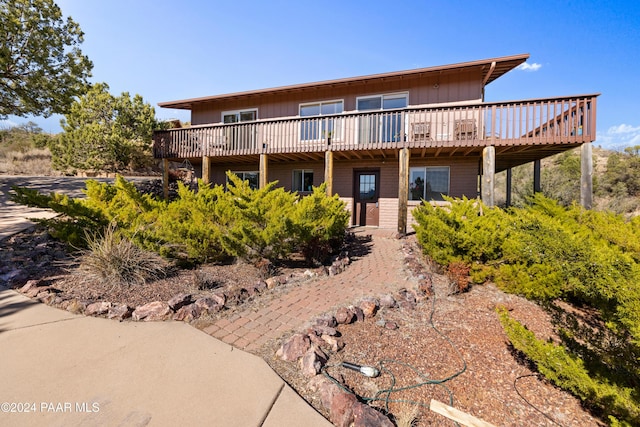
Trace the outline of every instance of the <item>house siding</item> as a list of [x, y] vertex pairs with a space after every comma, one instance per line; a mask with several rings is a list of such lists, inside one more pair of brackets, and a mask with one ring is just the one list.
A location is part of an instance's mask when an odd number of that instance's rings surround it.
[[344, 111], [356, 111], [356, 98], [362, 96], [400, 92], [409, 92], [409, 106], [439, 103], [468, 101], [481, 99], [482, 93], [481, 74], [479, 70], [461, 70], [436, 76], [415, 77], [388, 82], [382, 82], [325, 88], [314, 91], [291, 92], [260, 96], [249, 99], [228, 100], [194, 105], [191, 117], [191, 124], [196, 125], [218, 123], [222, 122], [222, 112], [251, 109], [258, 108], [258, 119], [265, 119], [299, 116], [299, 105], [303, 103], [344, 99]]
[[[351, 212], [353, 207], [354, 171], [363, 170], [380, 170], [379, 223], [379, 228], [396, 229], [398, 225], [398, 185], [399, 166], [396, 159], [390, 159], [383, 162], [371, 161], [364, 161], [358, 162], [350, 161], [334, 162], [334, 176], [333, 187], [334, 191], [345, 204], [347, 209]], [[433, 166], [448, 166], [450, 170], [450, 196], [474, 198], [479, 195], [478, 180], [479, 158], [468, 158], [452, 160], [421, 158], [410, 158], [410, 167]], [[324, 181], [324, 162], [293, 162], [289, 163], [271, 162], [268, 167], [268, 181], [278, 181], [278, 185], [288, 191], [292, 190], [293, 170], [313, 170], [313, 186], [320, 186]], [[226, 180], [226, 171], [258, 171], [258, 163], [254, 164], [216, 164], [211, 171], [212, 184], [224, 184]], [[409, 201], [408, 209], [407, 222], [410, 226], [415, 223], [411, 211], [421, 203], [417, 201]], [[348, 224], [353, 226], [353, 216]]]

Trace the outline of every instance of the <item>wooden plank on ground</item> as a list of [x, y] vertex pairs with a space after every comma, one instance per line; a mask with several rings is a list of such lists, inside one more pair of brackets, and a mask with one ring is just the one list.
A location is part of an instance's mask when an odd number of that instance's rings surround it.
[[430, 405], [431, 410], [450, 419], [468, 427], [495, 427], [494, 425], [445, 404], [436, 400], [432, 399]]

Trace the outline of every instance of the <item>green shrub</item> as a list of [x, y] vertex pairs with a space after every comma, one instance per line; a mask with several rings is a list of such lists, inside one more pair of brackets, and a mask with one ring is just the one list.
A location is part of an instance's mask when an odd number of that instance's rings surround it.
[[631, 385], [622, 385], [614, 383], [589, 371], [581, 359], [571, 354], [563, 347], [536, 338], [534, 334], [521, 324], [510, 317], [507, 310], [503, 308], [498, 310], [500, 320], [513, 347], [534, 362], [539, 372], [556, 385], [570, 392], [582, 400], [590, 408], [600, 414], [608, 417], [611, 425], [621, 425], [636, 426], [640, 425], [640, 391]]
[[155, 250], [164, 256], [181, 260], [188, 263], [202, 263], [220, 261], [232, 255], [225, 249], [224, 238], [232, 214], [229, 210], [228, 198], [221, 186], [210, 187], [199, 182], [199, 191], [195, 192], [186, 187], [183, 183], [178, 182], [178, 197], [161, 210], [145, 235], [145, 245]]
[[86, 198], [75, 200], [58, 194], [42, 195], [28, 189], [17, 189], [16, 201], [34, 206], [51, 208], [64, 215], [46, 222], [58, 230], [57, 237], [73, 242], [77, 246], [86, 246], [85, 229], [101, 234], [107, 225], [114, 222], [122, 235], [140, 247], [187, 264], [223, 261], [232, 257], [239, 257], [251, 262], [266, 260], [273, 261], [287, 257], [294, 251], [301, 250], [309, 262], [321, 262], [342, 243], [349, 216], [338, 196], [326, 197], [324, 185], [315, 189], [311, 195], [299, 199], [298, 195], [277, 187], [275, 181], [260, 189], [254, 189], [229, 172], [229, 187], [205, 185], [201, 180], [196, 191], [179, 182], [177, 198], [169, 203], [138, 192], [133, 184], [118, 176], [113, 184], [87, 181]]
[[[527, 206], [506, 210], [485, 208], [480, 203], [467, 200], [450, 200], [451, 208], [435, 208], [427, 205], [416, 208], [416, 233], [425, 253], [447, 269], [461, 265], [469, 265], [473, 281], [492, 280], [503, 290], [539, 301], [551, 311], [564, 347], [535, 342], [533, 337], [518, 329], [512, 339], [513, 344], [538, 364], [540, 371], [557, 384], [585, 400], [586, 404], [602, 409], [614, 404], [612, 425], [628, 425], [629, 420], [638, 415], [640, 372], [640, 254], [640, 220], [627, 220], [615, 214], [587, 211], [576, 205], [565, 207], [539, 194], [529, 199]], [[588, 312], [593, 318], [586, 321], [576, 314], [553, 308], [556, 300], [564, 300]], [[528, 346], [527, 352], [515, 344], [519, 338]], [[615, 417], [623, 421], [616, 424]]]
[[250, 262], [255, 262], [262, 259], [275, 260], [290, 254], [295, 244], [293, 223], [291, 218], [296, 200], [296, 195], [281, 188], [276, 188], [277, 182], [272, 182], [260, 189], [252, 189], [247, 181], [243, 181], [235, 175], [229, 172], [227, 175], [230, 183], [225, 194], [226, 198], [228, 218], [228, 230], [224, 237], [224, 248], [233, 255], [244, 259]]
[[297, 248], [304, 256], [308, 263], [315, 264], [322, 264], [329, 255], [339, 249], [343, 242], [350, 215], [344, 204], [337, 195], [327, 196], [325, 183], [319, 187], [314, 187], [313, 192], [297, 201], [291, 214], [297, 242]]

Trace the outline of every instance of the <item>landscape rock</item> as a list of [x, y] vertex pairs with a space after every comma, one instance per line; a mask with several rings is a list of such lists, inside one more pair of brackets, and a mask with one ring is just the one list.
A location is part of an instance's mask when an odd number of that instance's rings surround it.
[[276, 277], [270, 277], [265, 280], [265, 283], [268, 289], [270, 290], [274, 288], [279, 284], [280, 284], [279, 279]]
[[389, 418], [380, 412], [369, 406], [360, 402], [355, 402], [352, 407], [353, 421], [352, 427], [394, 427], [394, 425]]
[[107, 313], [107, 318], [122, 321], [132, 316], [133, 309], [127, 305], [122, 303], [118, 303], [116, 304], [112, 304]]
[[180, 307], [177, 312], [173, 315], [173, 319], [178, 321], [182, 321], [189, 322], [193, 320], [198, 318], [202, 314], [203, 310], [200, 306], [194, 303]]
[[[20, 292], [24, 294], [26, 294], [34, 289], [38, 289], [40, 282], [40, 280], [28, 280], [25, 285], [20, 288], [19, 291]], [[35, 296], [39, 292], [35, 292], [31, 297]]]
[[360, 307], [356, 306], [350, 306], [349, 309], [353, 312], [355, 316], [355, 320], [360, 322], [364, 321], [365, 318], [363, 310]]
[[164, 320], [166, 316], [170, 314], [171, 310], [169, 306], [166, 302], [160, 301], [154, 301], [138, 307], [133, 311], [132, 315], [132, 319], [136, 321], [142, 321], [140, 320], [149, 321]]
[[326, 354], [319, 348], [315, 346], [313, 346], [305, 353], [300, 361], [300, 368], [303, 375], [307, 377], [313, 377], [320, 373], [322, 368], [326, 362], [328, 358]]
[[358, 403], [355, 395], [339, 389], [332, 396], [330, 406], [328, 407], [330, 415], [329, 416], [331, 422], [337, 427], [351, 427], [354, 420], [353, 408], [355, 403]]
[[360, 302], [359, 306], [362, 311], [365, 318], [370, 318], [374, 317], [379, 307], [377, 301], [371, 300], [365, 300], [361, 302]]
[[312, 331], [316, 333], [318, 335], [324, 335], [335, 336], [339, 335], [339, 333], [336, 328], [320, 325], [315, 325], [313, 326], [312, 327]]
[[192, 295], [187, 293], [183, 293], [173, 296], [168, 302], [169, 307], [174, 311], [178, 311], [181, 307], [192, 303]]
[[196, 300], [195, 304], [200, 311], [200, 315], [205, 313], [214, 313], [221, 310], [225, 306], [226, 302], [226, 298], [224, 294], [213, 294], [208, 297], [203, 297]]
[[388, 308], [393, 308], [397, 306], [397, 302], [393, 296], [389, 294], [384, 294], [386, 295], [381, 296], [379, 300], [380, 304], [381, 307]]
[[350, 309], [346, 307], [341, 307], [336, 311], [335, 318], [338, 324], [349, 324], [353, 322], [356, 318], [355, 313]]
[[310, 346], [310, 341], [309, 336], [298, 333], [292, 336], [282, 344], [280, 348], [275, 355], [286, 361], [296, 361], [303, 356], [309, 350]]
[[321, 336], [321, 338], [330, 348], [333, 352], [337, 352], [344, 348], [344, 343], [341, 339], [334, 337], [336, 336], [330, 336], [325, 334]]
[[325, 326], [329, 327], [334, 328], [337, 326], [337, 322], [334, 316], [333, 316], [329, 314], [318, 316], [320, 317], [316, 318], [315, 323], [316, 325]]
[[84, 312], [85, 315], [89, 316], [102, 315], [108, 312], [112, 304], [109, 302], [103, 301], [99, 301], [101, 302], [96, 302], [89, 304], [86, 308]]
[[49, 288], [44, 290], [43, 290], [35, 297], [40, 301], [45, 304], [51, 304], [56, 297], [55, 293], [50, 292]]

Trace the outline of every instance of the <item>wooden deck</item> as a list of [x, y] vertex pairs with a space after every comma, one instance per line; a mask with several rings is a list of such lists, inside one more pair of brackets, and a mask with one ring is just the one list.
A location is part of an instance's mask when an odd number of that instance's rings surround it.
[[316, 158], [323, 152], [350, 153], [357, 158], [359, 152], [388, 152], [408, 147], [415, 153], [453, 153], [457, 150], [465, 153], [478, 152], [487, 146], [495, 146], [498, 153], [519, 148], [523, 152], [532, 146], [577, 145], [596, 140], [596, 99], [598, 94], [569, 97], [426, 107], [363, 113], [352, 112], [329, 116], [280, 118], [230, 124], [205, 125], [154, 132], [154, 158], [179, 159], [205, 157], [236, 159], [246, 156], [253, 157], [261, 154], [296, 155], [299, 160]]

